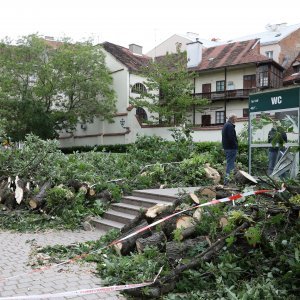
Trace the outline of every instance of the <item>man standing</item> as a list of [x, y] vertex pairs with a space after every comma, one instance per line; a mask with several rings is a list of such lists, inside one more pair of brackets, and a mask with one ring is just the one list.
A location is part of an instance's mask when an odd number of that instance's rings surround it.
[[238, 143], [235, 128], [235, 123], [238, 117], [234, 114], [230, 114], [228, 120], [224, 125], [222, 131], [222, 143], [226, 158], [226, 174], [224, 180], [224, 185], [227, 185], [228, 183], [229, 176], [231, 171], [234, 169], [235, 165], [234, 165], [237, 154], [238, 148]]

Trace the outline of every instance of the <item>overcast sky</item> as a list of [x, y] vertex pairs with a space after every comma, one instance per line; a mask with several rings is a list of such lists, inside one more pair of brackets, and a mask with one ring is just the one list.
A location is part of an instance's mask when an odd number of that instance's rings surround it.
[[13, 38], [34, 33], [58, 38], [66, 36], [76, 40], [86, 39], [92, 36], [96, 42], [108, 41], [127, 47], [131, 43], [142, 45], [144, 54], [158, 44], [175, 33], [195, 32], [205, 39], [217, 38], [227, 40], [246, 35], [265, 31], [265, 25], [270, 24], [287, 23], [291, 25], [300, 23], [300, 0], [275, 1], [251, 0], [247, 1], [239, 0], [212, 0], [208, 1], [194, 0], [155, 0], [149, 1], [133, 0], [26, 0], [1, 0], [0, 5], [0, 38], [7, 36]]

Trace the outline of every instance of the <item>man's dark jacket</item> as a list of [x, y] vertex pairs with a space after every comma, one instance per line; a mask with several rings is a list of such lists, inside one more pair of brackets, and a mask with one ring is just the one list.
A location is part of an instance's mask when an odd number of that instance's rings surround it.
[[235, 125], [230, 122], [231, 121], [227, 121], [224, 125], [222, 131], [222, 141], [223, 149], [227, 150], [238, 149], [238, 142], [235, 129]]

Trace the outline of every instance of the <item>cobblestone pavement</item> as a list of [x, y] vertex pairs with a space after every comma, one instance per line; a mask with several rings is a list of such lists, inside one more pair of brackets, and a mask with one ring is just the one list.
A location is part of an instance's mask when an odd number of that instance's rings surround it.
[[[4, 231], [0, 231], [0, 297], [35, 295], [51, 293], [58, 293], [82, 289], [101, 287], [101, 279], [95, 276], [92, 272], [95, 267], [93, 264], [84, 264], [77, 262], [48, 269], [41, 272], [34, 273], [29, 275], [28, 273], [33, 269], [28, 265], [29, 259], [29, 255], [32, 249], [33, 245], [38, 246], [68, 245], [74, 243], [96, 240], [105, 232], [97, 231], [55, 231], [40, 233], [15, 233]], [[102, 293], [82, 296], [53, 298], [56, 299], [77, 299], [92, 300], [96, 299], [117, 300], [126, 298], [116, 292], [114, 293]], [[2, 280], [5, 278], [15, 276], [20, 274], [23, 275], [7, 280]]]

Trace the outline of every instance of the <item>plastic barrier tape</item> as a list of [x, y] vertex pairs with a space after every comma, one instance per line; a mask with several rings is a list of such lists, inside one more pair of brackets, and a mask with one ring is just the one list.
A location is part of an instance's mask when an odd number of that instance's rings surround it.
[[90, 254], [98, 252], [106, 248], [122, 242], [123, 241], [138, 234], [139, 233], [151, 228], [175, 216], [188, 211], [201, 207], [213, 205], [220, 203], [237, 200], [238, 199], [252, 195], [267, 193], [280, 193], [286, 190], [283, 186], [281, 190], [260, 190], [248, 192], [241, 194], [236, 194], [229, 197], [224, 198], [210, 201], [205, 203], [190, 207], [184, 210], [175, 213], [165, 217], [130, 234], [120, 239], [114, 241], [108, 245], [100, 249], [95, 250], [91, 252], [80, 255], [66, 261], [56, 264], [39, 268], [26, 273], [24, 273], [9, 277], [0, 277], [0, 283], [9, 280], [17, 278], [22, 276], [29, 275], [56, 267], [72, 262], [73, 262]]
[[178, 212], [165, 217], [142, 228], [120, 239], [114, 241], [110, 244], [108, 245], [111, 246], [120, 243], [125, 240], [134, 236], [163, 222], [175, 216], [188, 211], [201, 207], [213, 205], [220, 203], [237, 200], [238, 199], [252, 195], [267, 193], [274, 192], [280, 193], [284, 191], [285, 187], [280, 190], [262, 190], [252, 191], [241, 194], [236, 194], [229, 197], [224, 198], [216, 200], [212, 200], [212, 201], [197, 205]]
[[0, 297], [0, 300], [16, 300], [35, 299], [56, 298], [61, 297], [72, 296], [85, 295], [101, 293], [108, 292], [106, 293], [117, 291], [121, 291], [130, 289], [137, 288], [145, 287], [151, 285], [156, 282], [157, 279], [162, 270], [162, 266], [158, 273], [155, 277], [153, 281], [135, 284], [119, 285], [89, 289], [84, 289], [72, 291], [58, 293], [52, 294], [51, 293], [45, 294], [36, 295], [20, 296], [4, 297]]

